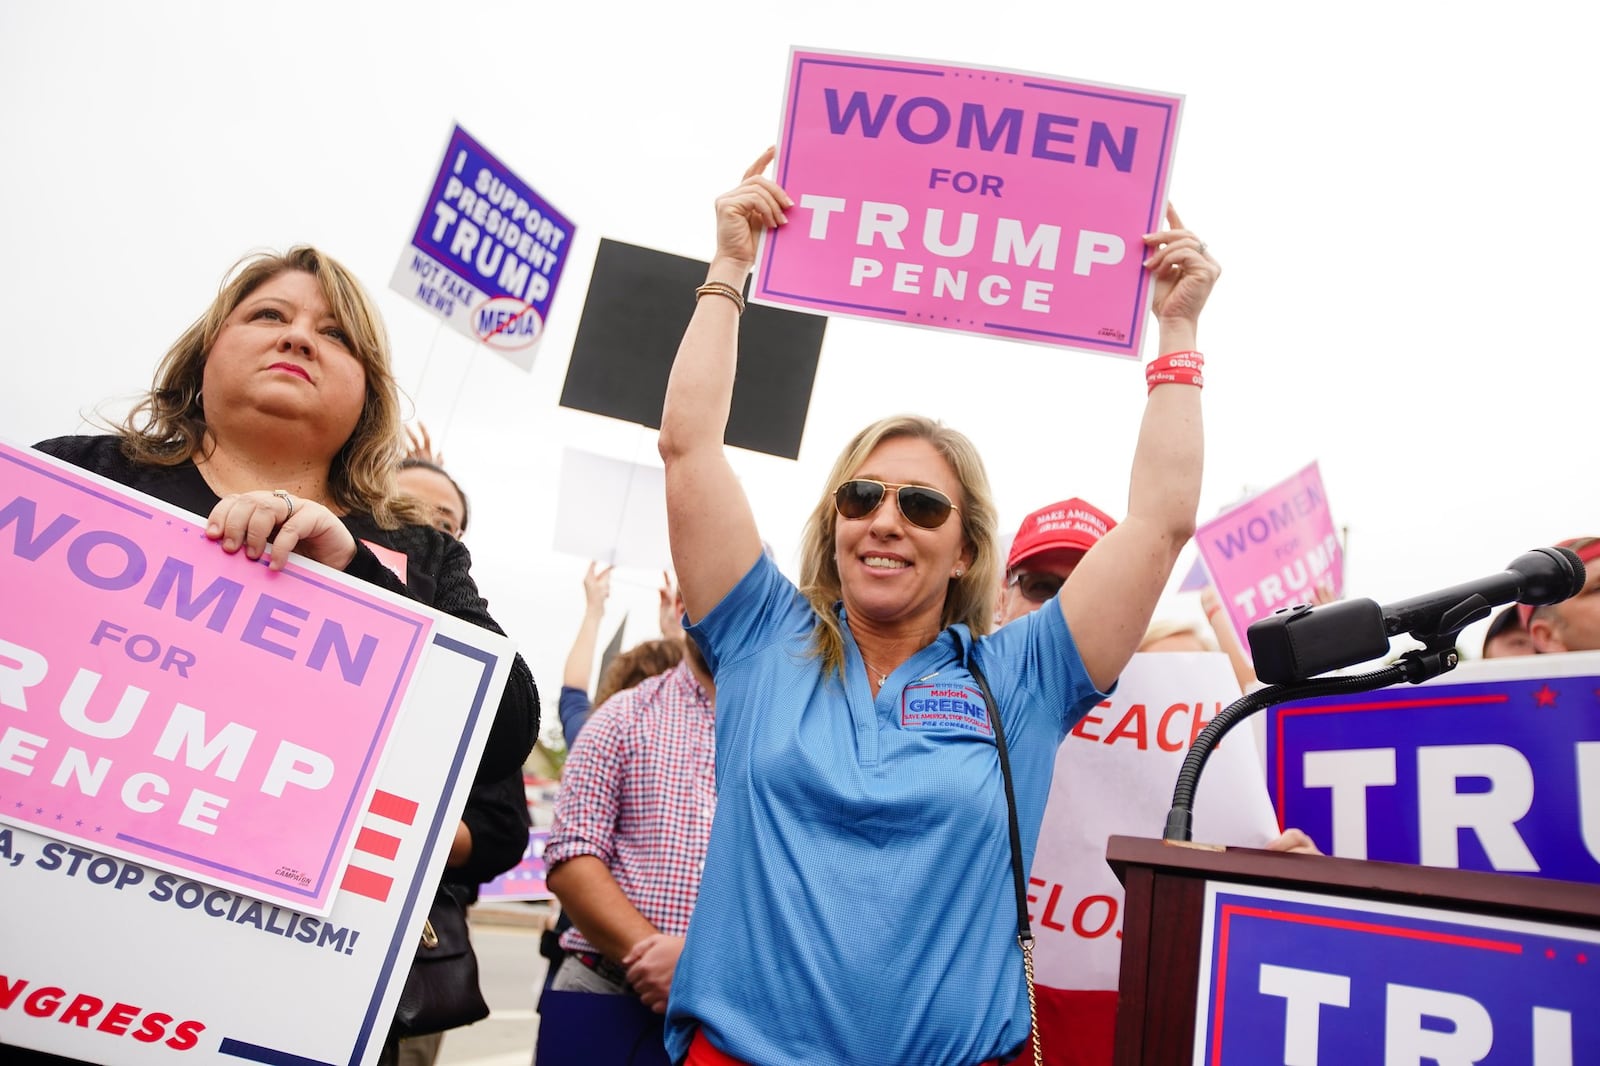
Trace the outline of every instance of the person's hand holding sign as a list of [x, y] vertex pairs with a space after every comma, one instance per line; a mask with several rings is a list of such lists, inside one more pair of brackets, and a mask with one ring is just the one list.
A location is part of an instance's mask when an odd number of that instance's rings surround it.
[[741, 185], [717, 198], [715, 205], [717, 220], [717, 248], [715, 260], [723, 260], [747, 273], [754, 266], [761, 233], [768, 228], [774, 228], [786, 222], [785, 209], [795, 206], [792, 199], [771, 179], [761, 175], [775, 157], [775, 148], [769, 147], [746, 172]]
[[269, 540], [274, 546], [270, 563], [271, 570], [282, 570], [291, 552], [298, 550], [304, 556], [339, 570], [345, 569], [357, 553], [355, 539], [342, 522], [323, 504], [276, 490], [232, 494], [221, 499], [209, 515], [205, 532], [209, 539], [220, 541], [223, 550], [233, 554], [242, 548], [250, 560], [260, 559]]
[[1175, 210], [1169, 204], [1166, 212], [1170, 229], [1144, 236], [1152, 251], [1143, 264], [1153, 275], [1151, 311], [1165, 330], [1180, 325], [1192, 330], [1221, 271], [1220, 264], [1209, 255], [1205, 243], [1185, 227]]

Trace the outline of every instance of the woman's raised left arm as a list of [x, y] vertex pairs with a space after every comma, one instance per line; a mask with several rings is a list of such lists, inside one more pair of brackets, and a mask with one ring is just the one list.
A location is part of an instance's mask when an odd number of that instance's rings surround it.
[[[1203, 464], [1203, 432], [1198, 372], [1183, 368], [1165, 383], [1151, 383], [1132, 466], [1127, 517], [1090, 550], [1069, 578], [1058, 600], [1091, 680], [1103, 691], [1113, 683], [1138, 647], [1180, 552], [1195, 528]], [[1169, 229], [1146, 237], [1151, 252], [1144, 265], [1152, 274], [1151, 312], [1158, 320], [1160, 356], [1177, 356], [1180, 365], [1196, 362], [1198, 317], [1222, 269], [1169, 206]]]

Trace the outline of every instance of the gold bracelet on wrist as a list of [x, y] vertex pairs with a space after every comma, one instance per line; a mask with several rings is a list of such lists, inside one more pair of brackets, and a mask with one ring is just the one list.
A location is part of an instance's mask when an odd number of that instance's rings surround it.
[[741, 292], [736, 288], [728, 283], [717, 281], [710, 281], [696, 288], [697, 298], [709, 294], [714, 294], [723, 296], [732, 301], [741, 315], [745, 311], [746, 302]]

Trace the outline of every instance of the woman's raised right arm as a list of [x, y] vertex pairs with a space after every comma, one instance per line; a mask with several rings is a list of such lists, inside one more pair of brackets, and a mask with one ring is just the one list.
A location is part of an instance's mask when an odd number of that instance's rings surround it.
[[[723, 440], [729, 416], [737, 361], [738, 320], [742, 304], [720, 293], [701, 295], [673, 365], [667, 388], [658, 446], [665, 465], [669, 538], [680, 590], [690, 619], [698, 621], [728, 593], [758, 559], [763, 548], [749, 503], [724, 451]], [[740, 185], [716, 200], [717, 248], [706, 278], [742, 293], [763, 230], [786, 222], [783, 211], [793, 203], [777, 184], [760, 175], [775, 155], [770, 147], [749, 169]]]

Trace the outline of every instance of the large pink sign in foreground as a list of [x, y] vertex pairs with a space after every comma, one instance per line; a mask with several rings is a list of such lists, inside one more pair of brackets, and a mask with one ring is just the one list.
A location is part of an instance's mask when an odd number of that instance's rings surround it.
[[776, 177], [797, 205], [764, 243], [752, 295], [762, 302], [1138, 357], [1147, 301], [1144, 234], [1161, 229], [1182, 97], [1009, 71], [797, 50], [792, 53]]
[[328, 912], [382, 752], [431, 624], [425, 617], [293, 562], [278, 574], [204, 538], [201, 521], [28, 452], [0, 444], [0, 820], [320, 915]]
[[1269, 489], [1234, 506], [1198, 528], [1194, 536], [1202, 558], [1242, 644], [1248, 649], [1246, 631], [1250, 623], [1279, 609], [1312, 601], [1318, 584], [1327, 586], [1335, 598], [1343, 595], [1343, 555], [1316, 462]]

